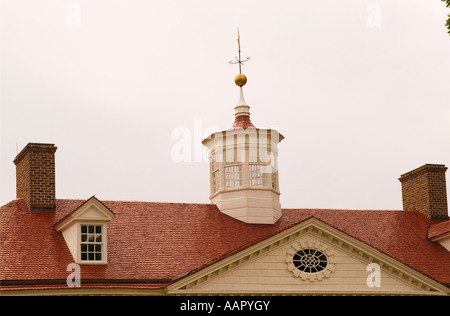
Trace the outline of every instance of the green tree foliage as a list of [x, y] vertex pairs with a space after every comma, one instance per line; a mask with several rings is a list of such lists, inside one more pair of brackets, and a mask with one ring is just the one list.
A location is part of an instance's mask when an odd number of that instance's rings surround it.
[[[450, 35], [450, 14], [447, 16], [449, 16], [448, 20], [447, 18], [446, 24], [445, 24], [448, 30], [448, 34]], [[440, 1], [446, 2], [446, 5], [449, 9], [450, 7], [450, 0], [442, 0]]]

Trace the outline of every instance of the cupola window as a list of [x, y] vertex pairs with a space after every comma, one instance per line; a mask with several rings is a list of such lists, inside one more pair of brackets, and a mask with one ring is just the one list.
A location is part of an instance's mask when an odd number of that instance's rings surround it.
[[231, 165], [225, 167], [225, 177], [226, 187], [229, 188], [237, 187], [241, 186], [241, 173], [242, 166], [240, 165]]
[[278, 190], [278, 172], [273, 166], [272, 168], [272, 187], [274, 190]]
[[219, 171], [218, 169], [212, 172], [212, 185], [213, 193], [214, 193], [218, 192], [219, 188]]
[[220, 181], [219, 174], [219, 165], [217, 161], [216, 155], [213, 152], [210, 156], [211, 177], [212, 184], [211, 188], [212, 190], [212, 194], [218, 192], [219, 188]]
[[250, 185], [253, 186], [263, 186], [263, 180], [262, 165], [260, 164], [249, 164], [249, 175]]

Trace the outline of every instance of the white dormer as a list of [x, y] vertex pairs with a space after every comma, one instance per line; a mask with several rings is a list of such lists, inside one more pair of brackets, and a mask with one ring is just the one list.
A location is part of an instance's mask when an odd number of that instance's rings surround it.
[[107, 223], [116, 215], [94, 196], [84, 203], [77, 209], [57, 223], [54, 227], [56, 231], [61, 232], [68, 247], [76, 263], [81, 264], [107, 264]]

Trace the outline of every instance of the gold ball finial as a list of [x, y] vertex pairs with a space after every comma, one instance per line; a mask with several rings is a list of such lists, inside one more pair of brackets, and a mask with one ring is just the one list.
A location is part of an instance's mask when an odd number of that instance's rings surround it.
[[235, 84], [241, 87], [245, 85], [247, 81], [247, 77], [245, 75], [241, 74], [240, 74], [236, 76], [234, 82], [235, 80]]

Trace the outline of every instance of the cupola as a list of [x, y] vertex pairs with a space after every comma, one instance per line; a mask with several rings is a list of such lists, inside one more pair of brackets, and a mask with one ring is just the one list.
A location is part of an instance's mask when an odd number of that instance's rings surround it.
[[241, 73], [241, 64], [245, 61], [240, 58], [240, 45], [238, 36], [239, 58], [236, 58], [240, 72], [235, 78], [235, 82], [239, 89], [239, 99], [235, 111], [235, 120], [231, 129], [213, 133], [201, 142], [208, 148], [210, 165], [210, 200], [218, 207], [220, 211], [234, 218], [248, 223], [261, 224], [273, 224], [282, 216], [281, 208], [278, 169], [278, 143], [285, 138], [275, 130], [256, 128], [250, 120], [250, 107], [244, 99], [243, 87], [247, 82], [247, 77]]

